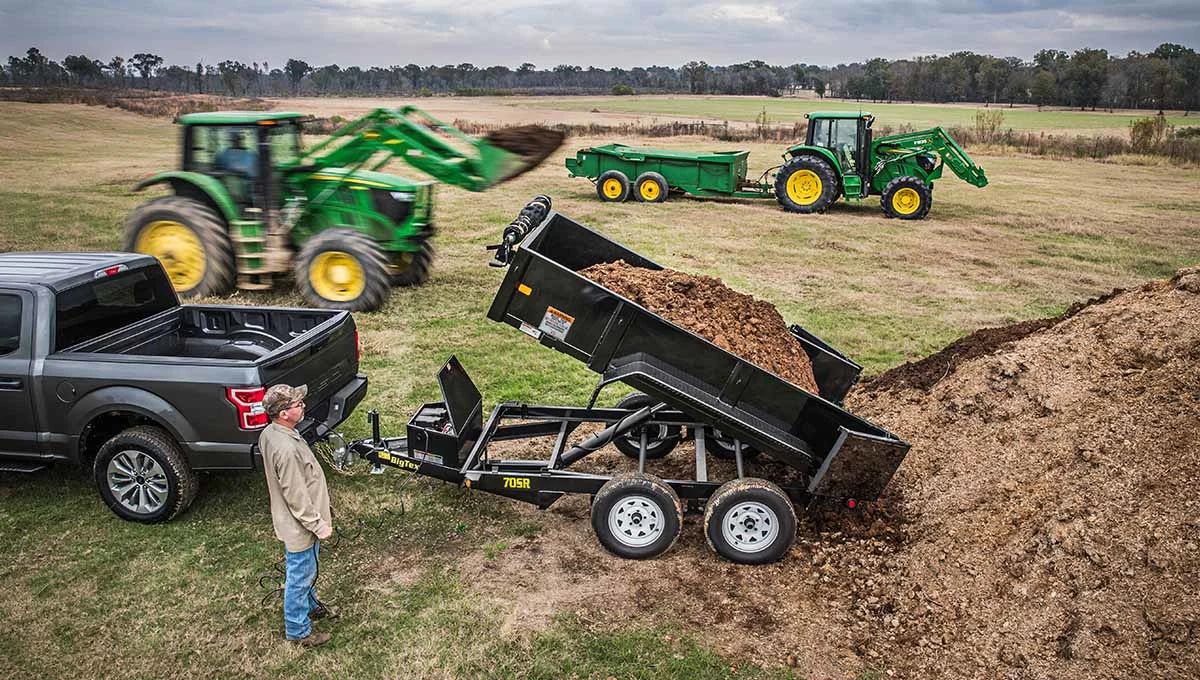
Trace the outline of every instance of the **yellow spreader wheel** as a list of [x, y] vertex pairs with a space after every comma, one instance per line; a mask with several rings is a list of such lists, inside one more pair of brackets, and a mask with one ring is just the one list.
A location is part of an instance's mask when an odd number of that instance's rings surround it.
[[207, 267], [206, 253], [200, 239], [192, 229], [178, 221], [160, 220], [153, 222], [141, 229], [135, 241], [135, 251], [154, 256], [161, 262], [175, 289], [179, 291], [188, 291], [197, 287], [204, 278]]
[[790, 199], [798, 205], [805, 206], [813, 204], [821, 197], [823, 189], [821, 178], [813, 171], [808, 169], [802, 169], [793, 173], [787, 180], [787, 192]]
[[621, 196], [623, 189], [620, 181], [614, 178], [609, 178], [602, 183], [602, 191], [606, 197], [612, 200], [616, 200]]
[[904, 215], [910, 215], [916, 212], [921, 206], [921, 198], [919, 193], [913, 188], [905, 187], [898, 190], [893, 194], [892, 201], [892, 208], [897, 214]]
[[656, 182], [650, 181], [644, 181], [639, 187], [639, 192], [643, 201], [648, 202], [655, 202], [661, 195], [660, 188]]
[[314, 291], [324, 299], [335, 302], [349, 302], [355, 300], [362, 294], [366, 284], [366, 278], [362, 265], [352, 256], [342, 251], [326, 251], [318, 255], [310, 265], [308, 273], [309, 281]]

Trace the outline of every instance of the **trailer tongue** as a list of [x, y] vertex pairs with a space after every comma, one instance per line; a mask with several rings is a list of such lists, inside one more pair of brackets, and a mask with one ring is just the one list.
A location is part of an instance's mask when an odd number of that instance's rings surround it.
[[[481, 395], [458, 360], [452, 356], [437, 376], [444, 400], [422, 406], [409, 421], [405, 438], [381, 438], [378, 413], [370, 412], [374, 437], [351, 444], [351, 449], [365, 459], [546, 507], [568, 492], [593, 494], [592, 524], [601, 543], [614, 554], [631, 558], [651, 558], [668, 549], [678, 536], [684, 507], [704, 511], [707, 541], [719, 555], [738, 563], [767, 563], [781, 558], [793, 544], [796, 524], [794, 506], [827, 497], [841, 501], [873, 500], [881, 493], [910, 447], [891, 433], [844, 410], [840, 405], [862, 368], [798, 325], [789, 329], [810, 358], [821, 396], [814, 395], [581, 276], [578, 272], [594, 264], [622, 260], [635, 266], [661, 270], [658, 264], [551, 209], [548, 197], [538, 197], [510, 224], [493, 264], [509, 267], [487, 316], [515, 327], [546, 346], [577, 358], [601, 376], [586, 407], [500, 403], [484, 421]], [[647, 473], [647, 460], [663, 456], [685, 437], [695, 442], [695, 478], [668, 481]], [[612, 476], [572, 471], [570, 466], [611, 443], [637, 462], [636, 472]], [[548, 457], [541, 460], [505, 460], [488, 455], [491, 442], [554, 436]], [[746, 475], [753, 452], [761, 449], [791, 472], [772, 481]], [[619, 381], [643, 392], [610, 409], [595, 406], [602, 388]], [[725, 482], [709, 479], [708, 452], [734, 460], [737, 477]], [[583, 423], [598, 423], [603, 429], [581, 441], [571, 437]]]

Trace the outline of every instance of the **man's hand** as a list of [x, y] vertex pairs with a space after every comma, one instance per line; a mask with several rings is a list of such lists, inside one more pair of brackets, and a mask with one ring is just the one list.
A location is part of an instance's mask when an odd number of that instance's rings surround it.
[[317, 538], [321, 540], [325, 540], [329, 538], [332, 534], [333, 530], [331, 526], [325, 526], [316, 534]]

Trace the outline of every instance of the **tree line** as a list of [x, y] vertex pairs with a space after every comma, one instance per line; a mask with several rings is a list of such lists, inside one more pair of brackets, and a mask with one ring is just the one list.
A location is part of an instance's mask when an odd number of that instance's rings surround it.
[[695, 60], [678, 67], [662, 66], [605, 69], [564, 64], [544, 69], [527, 62], [514, 69], [506, 66], [444, 65], [340, 66], [336, 64], [314, 66], [293, 57], [280, 67], [264, 62], [247, 64], [232, 60], [191, 66], [167, 65], [161, 56], [146, 52], [100, 60], [81, 54], [54, 61], [32, 46], [23, 57], [11, 56], [0, 67], [0, 85], [41, 87], [58, 86], [143, 89], [238, 96], [336, 95], [393, 96], [513, 94], [599, 94], [676, 93], [779, 96], [808, 90], [821, 97], [876, 101], [985, 102], [996, 105], [1032, 104], [1050, 106], [1195, 110], [1200, 107], [1200, 55], [1192, 48], [1166, 42], [1149, 53], [1132, 52], [1117, 57], [1102, 49], [1082, 48], [1071, 53], [1053, 49], [1040, 50], [1031, 60], [978, 54], [968, 51], [895, 60], [878, 58], [830, 67], [800, 63], [782, 66], [756, 60], [719, 67]]

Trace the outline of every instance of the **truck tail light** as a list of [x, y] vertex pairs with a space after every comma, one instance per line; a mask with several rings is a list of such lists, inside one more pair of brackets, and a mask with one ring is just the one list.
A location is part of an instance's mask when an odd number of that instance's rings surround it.
[[262, 428], [268, 424], [269, 420], [262, 403], [265, 393], [265, 388], [260, 387], [252, 388], [226, 388], [227, 399], [237, 408], [239, 427], [244, 430], [252, 430]]
[[360, 363], [361, 355], [361, 345], [360, 340], [359, 333], [356, 328], [354, 332], [354, 336], [356, 347], [356, 364]]

